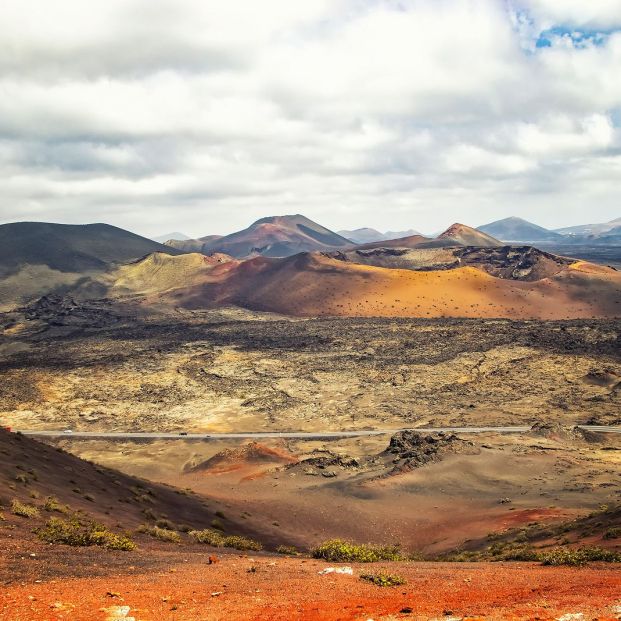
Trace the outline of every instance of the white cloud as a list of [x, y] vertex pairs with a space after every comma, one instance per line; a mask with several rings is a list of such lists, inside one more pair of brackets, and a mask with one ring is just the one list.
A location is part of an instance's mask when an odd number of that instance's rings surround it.
[[72, 222], [105, 220], [148, 234], [175, 229], [198, 235], [238, 228], [263, 215], [301, 211], [337, 229], [364, 226], [434, 230], [457, 220], [478, 223], [484, 213], [497, 218], [514, 213], [552, 224], [580, 220], [579, 205], [597, 203], [588, 218], [617, 217], [619, 132], [612, 120], [621, 108], [621, 35], [613, 33], [597, 45], [580, 45], [559, 35], [546, 49], [524, 48], [524, 36], [534, 37], [542, 24], [615, 25], [615, 4], [531, 1], [521, 4], [539, 24], [524, 21], [518, 29], [515, 15], [498, 0], [308, 0], [304, 2], [226, 0], [91, 0], [5, 0], [0, 6], [0, 221], [32, 218]]
[[570, 26], [575, 26], [607, 29], [621, 26], [621, 5], [618, 0], [592, 0], [588, 1], [580, 0], [525, 0], [522, 4], [530, 9], [534, 15], [541, 23], [544, 28], [549, 28], [555, 25]]

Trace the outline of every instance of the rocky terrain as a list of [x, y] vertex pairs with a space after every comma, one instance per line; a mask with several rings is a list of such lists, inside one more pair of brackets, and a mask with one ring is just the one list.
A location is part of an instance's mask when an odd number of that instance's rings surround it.
[[296, 430], [323, 431], [369, 427], [392, 428], [428, 425], [529, 425], [543, 418], [549, 422], [617, 424], [621, 396], [620, 327], [618, 321], [525, 322], [466, 320], [350, 319], [288, 320], [236, 311], [142, 316], [132, 307], [70, 302], [51, 298], [16, 313], [3, 314], [0, 353], [2, 360], [2, 418], [17, 427], [42, 429], [231, 431], [236, 430]]

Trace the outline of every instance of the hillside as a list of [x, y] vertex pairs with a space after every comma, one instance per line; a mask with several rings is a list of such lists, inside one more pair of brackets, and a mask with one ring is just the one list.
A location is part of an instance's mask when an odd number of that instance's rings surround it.
[[344, 262], [319, 253], [305, 253], [284, 259], [270, 259], [259, 257], [241, 263], [201, 287], [177, 291], [174, 303], [191, 308], [201, 308], [232, 304], [253, 310], [268, 311], [297, 316], [320, 316], [497, 317], [550, 319], [621, 316], [621, 274], [612, 269], [581, 262], [566, 266], [551, 277], [531, 282], [496, 277], [477, 267], [468, 266], [436, 271], [414, 271], [406, 269], [392, 269]]
[[[194, 495], [180, 493], [176, 488], [144, 480], [89, 462], [23, 435], [8, 432], [0, 427], [0, 504], [5, 518], [13, 528], [13, 538], [35, 539], [32, 529], [51, 517], [61, 517], [80, 511], [83, 517], [105, 524], [117, 532], [144, 524], [154, 523], [159, 519], [168, 519], [176, 525], [185, 525], [195, 528], [206, 528], [214, 517], [215, 507], [206, 508], [204, 500]], [[11, 514], [11, 506], [14, 500], [38, 508], [39, 516], [28, 519]], [[45, 501], [51, 496], [62, 509], [45, 509]]]
[[119, 228], [105, 224], [70, 225], [35, 222], [21, 222], [0, 225], [0, 309], [7, 309], [27, 302], [34, 298], [50, 293], [63, 293], [96, 275], [102, 274], [113, 264], [131, 261], [153, 252], [177, 255], [179, 251]]
[[237, 258], [241, 258], [256, 254], [272, 257], [286, 257], [297, 253], [325, 249], [345, 248], [352, 245], [349, 240], [301, 215], [297, 214], [262, 218], [246, 229], [226, 236], [204, 245], [202, 251], [207, 253], [216, 252], [225, 253]]
[[44, 265], [53, 270], [64, 272], [81, 272], [105, 269], [110, 263], [130, 261], [152, 252], [162, 252], [170, 254], [179, 254], [175, 250], [161, 244], [122, 229], [106, 224], [69, 225], [39, 222], [19, 222], [0, 225], [0, 271], [4, 274], [11, 273], [25, 265]]
[[429, 238], [423, 236], [419, 234], [387, 240], [382, 240], [358, 245], [355, 249], [365, 250], [379, 248], [415, 248], [424, 243], [434, 241]]
[[562, 241], [563, 237], [559, 233], [549, 230], [518, 217], [510, 217], [477, 227], [477, 230], [493, 236], [498, 239], [504, 241], [532, 242], [541, 241], [546, 241], [555, 242]]

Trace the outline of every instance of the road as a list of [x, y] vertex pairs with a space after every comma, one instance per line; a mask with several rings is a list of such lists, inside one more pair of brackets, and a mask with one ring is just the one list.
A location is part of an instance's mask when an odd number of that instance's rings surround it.
[[[282, 438], [316, 440], [383, 435], [390, 435], [408, 429], [388, 429], [345, 431], [306, 432], [284, 431], [221, 433], [189, 433], [182, 435], [178, 432], [108, 432], [86, 431], [73, 431], [69, 433], [63, 430], [18, 430], [25, 435], [43, 437], [55, 437], [93, 439], [181, 439], [206, 440]], [[478, 434], [491, 432], [504, 434], [517, 433], [527, 433], [531, 428], [527, 426], [491, 426], [487, 427], [442, 427], [408, 428], [414, 431], [425, 433], [449, 432], [463, 434]], [[602, 426], [580, 425], [580, 429], [606, 433], [621, 433], [621, 426]]]

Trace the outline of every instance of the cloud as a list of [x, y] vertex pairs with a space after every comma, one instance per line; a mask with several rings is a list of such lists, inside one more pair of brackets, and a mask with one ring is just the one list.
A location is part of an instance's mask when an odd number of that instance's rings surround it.
[[[308, 0], [302, 3], [279, 0], [250, 3], [244, 0], [80, 1], [6, 0], [0, 6], [0, 220], [37, 219], [72, 222], [107, 221], [147, 234], [178, 229], [194, 236], [233, 230], [269, 213], [303, 212], [337, 229], [364, 226], [436, 230], [456, 219], [479, 224], [483, 218], [519, 214], [551, 225], [617, 217], [621, 101], [621, 33], [616, 33], [617, 3], [581, 3], [535, 0], [509, 5], [497, 0]], [[567, 28], [603, 28], [606, 37], [593, 41], [569, 35]], [[545, 48], [535, 46], [544, 29], [557, 27]]]

